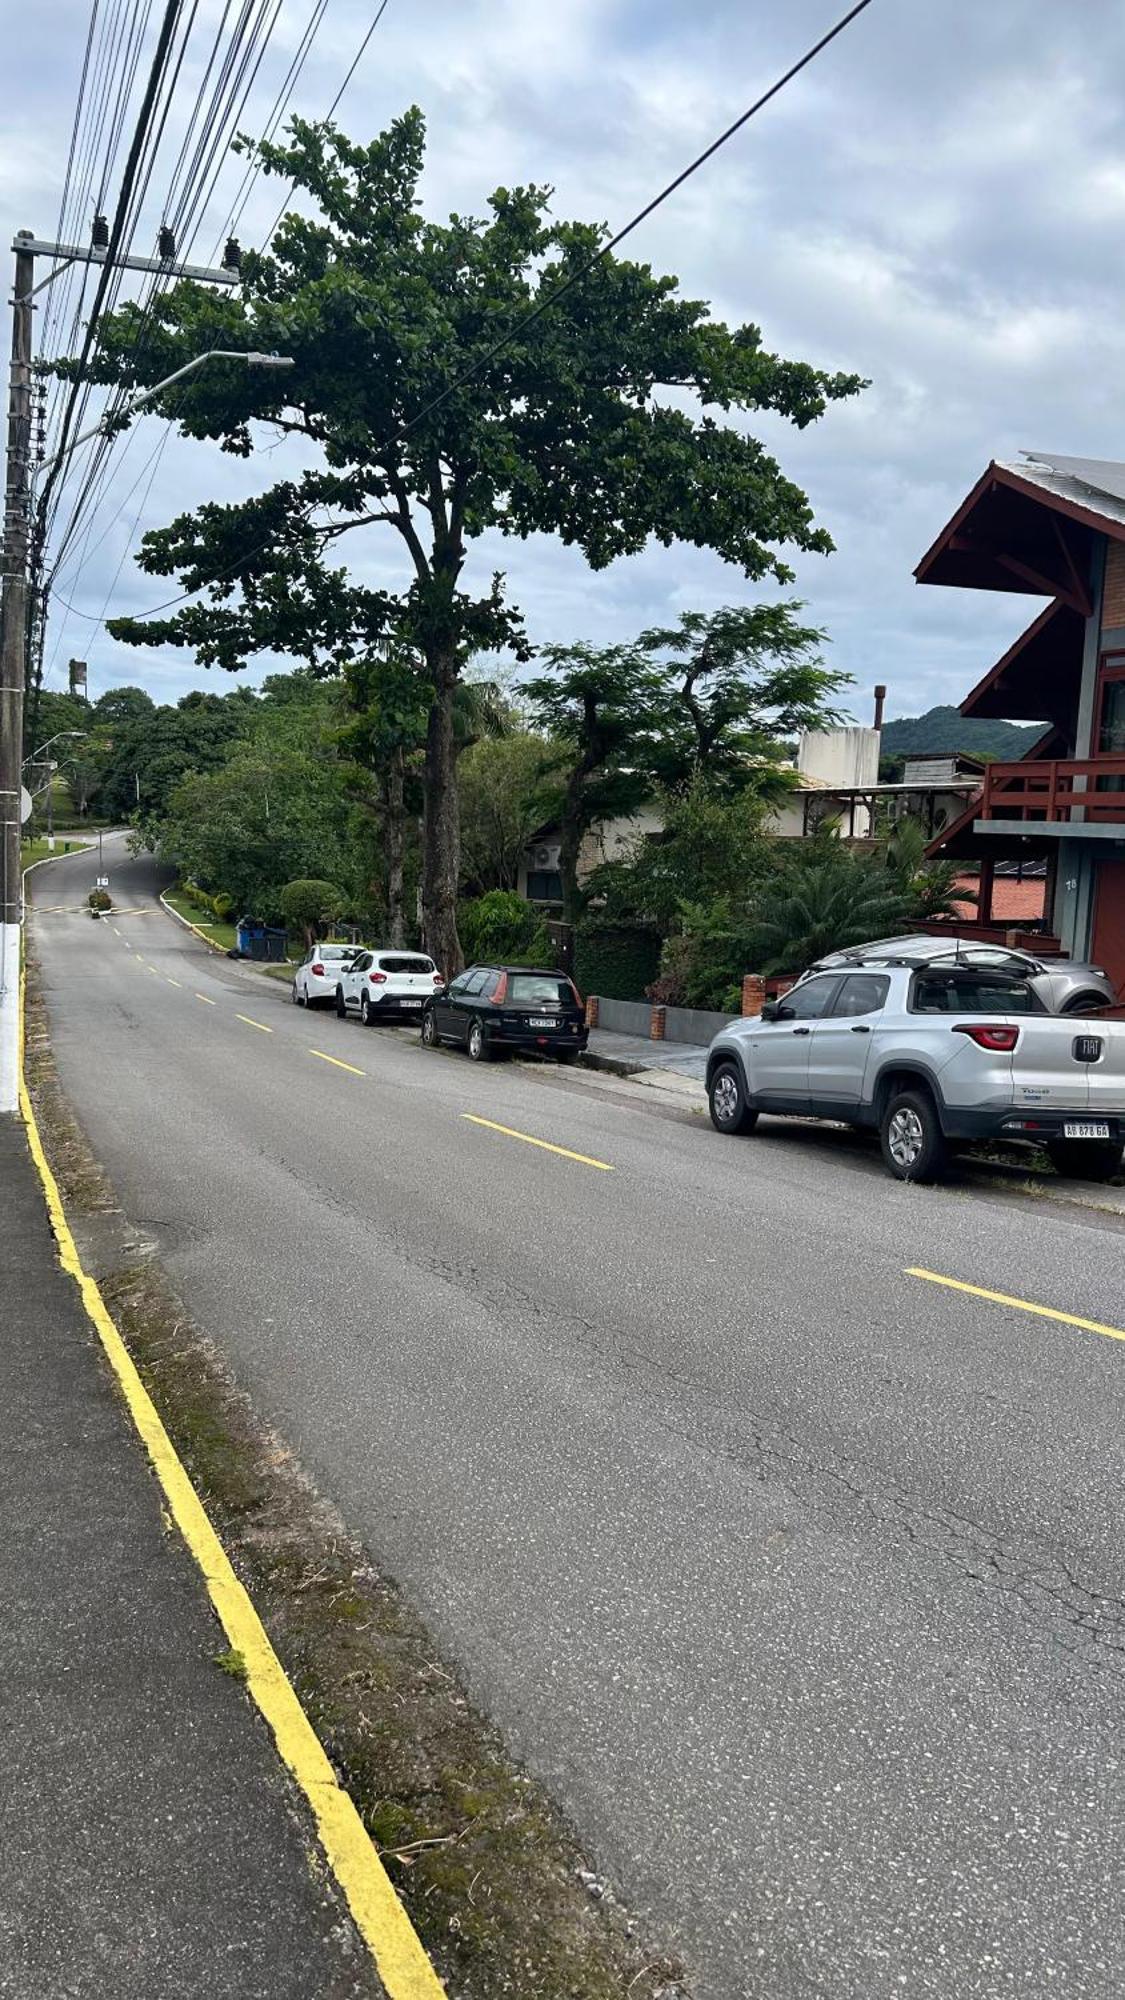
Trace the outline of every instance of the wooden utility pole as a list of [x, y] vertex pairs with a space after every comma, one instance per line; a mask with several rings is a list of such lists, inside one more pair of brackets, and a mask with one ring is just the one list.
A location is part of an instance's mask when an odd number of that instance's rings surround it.
[[0, 958], [0, 1116], [19, 1111], [19, 1007], [20, 1003], [22, 888], [20, 857], [22, 731], [27, 652], [29, 589], [27, 569], [30, 509], [31, 383], [34, 259], [29, 231], [16, 238], [4, 518], [2, 626], [0, 633]]

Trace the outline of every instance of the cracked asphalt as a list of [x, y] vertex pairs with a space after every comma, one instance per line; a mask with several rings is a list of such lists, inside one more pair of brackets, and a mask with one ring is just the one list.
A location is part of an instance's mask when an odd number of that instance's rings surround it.
[[[1120, 1711], [1125, 1691], [1125, 1562], [1121, 1518], [1124, 1343], [918, 1281], [911, 1266], [1125, 1328], [1125, 1230], [1115, 1217], [995, 1196], [961, 1184], [930, 1191], [890, 1183], [872, 1148], [848, 1136], [766, 1122], [752, 1140], [722, 1141], [696, 1116], [634, 1087], [526, 1064], [479, 1068], [390, 1034], [291, 1008], [285, 988], [209, 955], [154, 904], [155, 870], [116, 849], [110, 871], [121, 914], [96, 926], [77, 911], [93, 871], [83, 856], [39, 873], [34, 924], [61, 1078], [135, 1226], [151, 1233], [184, 1300], [382, 1566], [402, 1583], [480, 1702], [578, 1825], [596, 1867], [679, 1943], [701, 2000], [1117, 1997], [1125, 1960]], [[469, 1115], [612, 1166], [609, 1174], [469, 1121]]]

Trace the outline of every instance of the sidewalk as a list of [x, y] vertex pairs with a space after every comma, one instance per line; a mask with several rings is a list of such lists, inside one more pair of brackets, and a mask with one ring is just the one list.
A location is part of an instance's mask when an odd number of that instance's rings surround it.
[[4, 1778], [0, 1904], [0, 1994], [9, 2000], [178, 2000], [203, 1994], [214, 2000], [374, 2000], [384, 1992], [338, 1894], [326, 1881], [307, 1813], [239, 1683], [216, 1664], [226, 1642], [179, 1535], [163, 1521], [159, 1494], [71, 1279], [61, 1270], [22, 1124], [0, 1118], [0, 1592], [0, 1765]]
[[618, 1074], [628, 1075], [649, 1071], [690, 1078], [702, 1084], [705, 1078], [707, 1046], [669, 1041], [656, 1041], [595, 1028], [589, 1032], [587, 1060], [592, 1067], [610, 1070]]

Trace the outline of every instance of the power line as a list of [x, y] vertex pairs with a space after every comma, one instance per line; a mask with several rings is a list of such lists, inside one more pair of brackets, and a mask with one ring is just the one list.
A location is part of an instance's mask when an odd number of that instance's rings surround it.
[[[837, 38], [871, 4], [871, 0], [858, 0], [849, 10], [681, 172], [559, 286], [519, 319], [465, 372], [401, 426], [395, 436], [404, 436], [472, 380], [517, 336], [546, 314], [711, 158]], [[389, 1], [383, 0], [327, 116], [334, 111]], [[137, 622], [148, 620], [198, 594], [189, 589], [135, 616]], [[225, 581], [254, 556], [263, 552], [270, 544], [263, 541], [212, 582]], [[94, 626], [107, 622], [66, 606]], [[281, 221], [280, 214], [269, 236]]]
[[519, 335], [554, 307], [643, 222], [708, 161], [857, 18], [871, 4], [871, 0], [857, 0], [847, 13], [720, 135], [575, 272], [520, 318], [478, 358], [474, 364], [400, 426], [396, 436], [404, 436], [478, 376], [482, 370]]
[[[349, 68], [322, 122], [327, 123], [334, 114], [386, 10], [389, 0], [382, 0], [380, 5], [362, 40]], [[285, 213], [288, 202], [296, 185], [296, 181], [291, 181], [279, 211], [262, 245], [262, 255], [266, 252]]]

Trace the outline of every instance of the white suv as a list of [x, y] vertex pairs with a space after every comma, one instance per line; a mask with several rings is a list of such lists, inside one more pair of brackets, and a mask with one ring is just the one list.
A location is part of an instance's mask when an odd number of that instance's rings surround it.
[[444, 983], [431, 957], [418, 952], [364, 949], [338, 974], [335, 992], [337, 1016], [357, 1015], [364, 1025], [371, 1025], [381, 1019], [420, 1019], [425, 1001]]
[[998, 1139], [1043, 1146], [1059, 1173], [1106, 1181], [1120, 1171], [1125, 1140], [1125, 1020], [1077, 1020], [1050, 1013], [1029, 975], [970, 964], [950, 954], [942, 960], [892, 957], [881, 947], [868, 965], [857, 963], [808, 975], [778, 1001], [766, 1002], [760, 1017], [733, 1022], [722, 1030], [708, 1050], [707, 1079], [712, 1121], [724, 1135], [751, 1131], [763, 1111], [834, 1120], [878, 1131], [888, 1171], [900, 1179], [927, 1180], [940, 1174], [952, 1142]]

